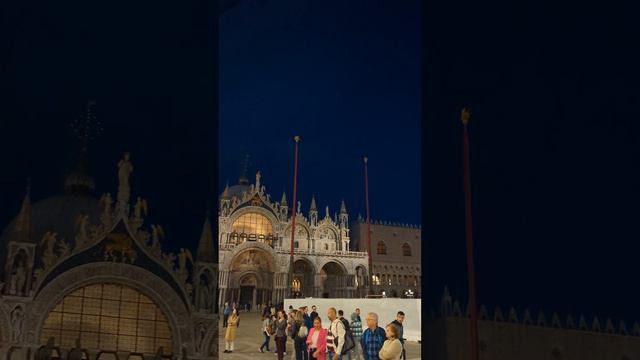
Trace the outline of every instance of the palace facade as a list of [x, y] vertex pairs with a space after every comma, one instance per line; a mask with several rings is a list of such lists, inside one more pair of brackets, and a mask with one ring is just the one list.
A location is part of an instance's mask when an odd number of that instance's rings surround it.
[[273, 201], [261, 181], [261, 176], [258, 172], [252, 185], [247, 178], [241, 177], [236, 185], [226, 187], [220, 198], [218, 225], [219, 257], [219, 305], [234, 302], [254, 307], [259, 304], [278, 303], [291, 296], [299, 297], [350, 298], [367, 296], [368, 257], [366, 252], [350, 250], [350, 239], [349, 218], [344, 200], [339, 211], [332, 218], [328, 205], [322, 218], [319, 213], [315, 198], [311, 199], [309, 210], [303, 215], [299, 201], [296, 209], [293, 268], [293, 278], [289, 281], [292, 217], [286, 195], [283, 193], [280, 201]]
[[160, 225], [148, 224], [146, 201], [140, 197], [132, 198], [129, 179], [134, 167], [126, 153], [118, 165], [119, 185], [114, 199], [109, 192], [98, 198], [94, 196], [94, 183], [87, 173], [85, 161], [81, 160], [77, 169], [66, 178], [64, 192], [33, 202], [28, 188], [17, 216], [6, 226], [0, 238], [0, 358], [9, 360], [42, 359], [210, 359], [217, 355], [217, 315], [215, 311], [217, 264], [210, 221], [205, 220], [199, 247], [192, 257], [190, 249], [183, 249], [177, 254], [163, 252], [164, 234]]

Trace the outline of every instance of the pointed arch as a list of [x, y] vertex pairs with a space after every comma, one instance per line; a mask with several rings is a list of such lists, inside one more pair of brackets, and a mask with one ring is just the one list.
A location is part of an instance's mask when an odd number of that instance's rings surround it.
[[412, 250], [410, 244], [407, 242], [405, 242], [402, 246], [402, 252], [403, 256], [412, 256]]

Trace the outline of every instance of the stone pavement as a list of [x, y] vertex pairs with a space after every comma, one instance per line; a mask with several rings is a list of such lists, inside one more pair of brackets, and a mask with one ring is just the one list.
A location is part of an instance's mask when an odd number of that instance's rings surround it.
[[[232, 354], [223, 353], [225, 346], [225, 342], [224, 338], [226, 331], [222, 326], [222, 321], [219, 322], [219, 359], [232, 360], [242, 360], [246, 359], [257, 360], [265, 359], [270, 360], [276, 360], [277, 356], [273, 352], [276, 348], [272, 337], [270, 344], [270, 352], [260, 353], [258, 348], [264, 340], [261, 330], [261, 321], [259, 312], [240, 312], [240, 325], [236, 332], [235, 348]], [[407, 354], [407, 360], [417, 360], [421, 359], [421, 345], [416, 342], [406, 342], [405, 346]], [[293, 343], [291, 339], [287, 340], [287, 354], [284, 360], [292, 360]], [[348, 359], [343, 355], [343, 359]]]

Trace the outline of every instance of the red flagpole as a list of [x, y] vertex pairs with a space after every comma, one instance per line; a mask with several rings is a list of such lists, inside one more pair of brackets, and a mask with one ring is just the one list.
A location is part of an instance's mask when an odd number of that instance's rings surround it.
[[465, 228], [467, 261], [469, 301], [470, 322], [471, 360], [479, 360], [478, 343], [478, 330], [477, 317], [476, 294], [475, 276], [474, 253], [474, 249], [472, 235], [472, 220], [471, 197], [470, 164], [470, 154], [468, 124], [470, 113], [465, 107], [461, 113], [461, 119], [463, 123], [464, 169], [465, 203], [465, 207], [466, 229]]
[[371, 241], [370, 218], [369, 206], [368, 191], [368, 159], [365, 155], [364, 159], [365, 181], [365, 199], [366, 205], [367, 227], [368, 251], [368, 265], [370, 274], [370, 278], [369, 280], [370, 284], [369, 289], [369, 294], [372, 295], [373, 293], [373, 279], [372, 254]]
[[298, 152], [298, 144], [300, 140], [300, 136], [295, 136], [294, 139], [295, 143], [294, 158], [294, 167], [293, 190], [293, 196], [292, 219], [291, 233], [290, 254], [289, 279], [289, 283], [290, 295], [293, 291], [293, 273], [294, 251], [294, 245], [296, 218], [296, 194], [297, 186]]

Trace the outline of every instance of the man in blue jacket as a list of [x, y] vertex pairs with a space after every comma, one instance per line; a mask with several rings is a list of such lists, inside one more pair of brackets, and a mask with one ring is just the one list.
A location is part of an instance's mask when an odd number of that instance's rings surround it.
[[360, 340], [363, 352], [363, 356], [365, 360], [379, 360], [379, 353], [386, 339], [386, 334], [384, 329], [378, 326], [378, 314], [371, 312], [367, 314], [366, 319], [367, 329], [363, 333], [362, 337]]
[[231, 313], [231, 309], [227, 301], [225, 303], [223, 311], [223, 327], [227, 327], [227, 320]]

